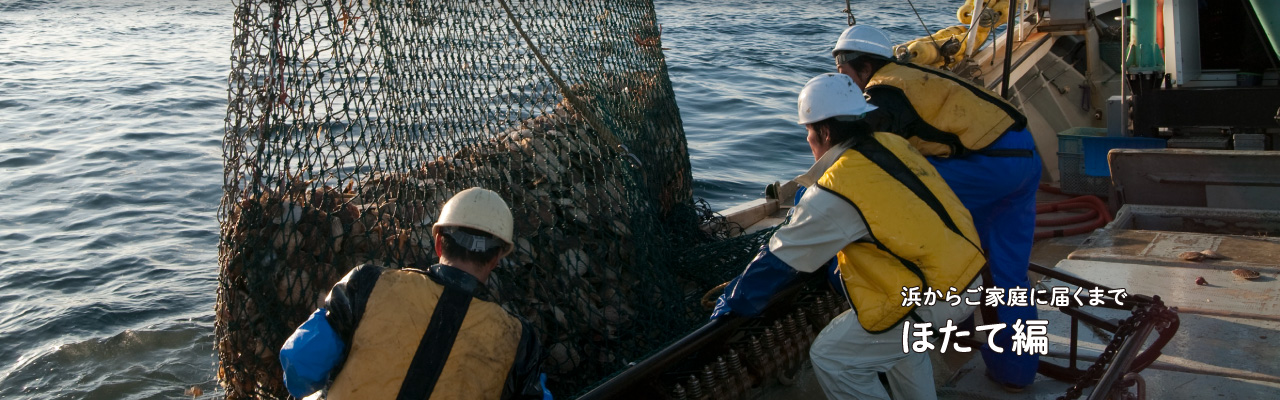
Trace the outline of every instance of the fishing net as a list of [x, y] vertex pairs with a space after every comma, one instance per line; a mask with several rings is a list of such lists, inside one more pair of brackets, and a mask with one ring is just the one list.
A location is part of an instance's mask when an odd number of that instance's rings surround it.
[[215, 330], [219, 360], [218, 378], [229, 398], [287, 397], [277, 353], [286, 338], [321, 302], [333, 284], [355, 266], [366, 263], [393, 267], [426, 266], [436, 261], [430, 228], [445, 200], [474, 185], [496, 191], [513, 207], [516, 249], [488, 279], [490, 297], [537, 328], [552, 391], [573, 394], [705, 321], [707, 313], [696, 304], [703, 291], [734, 274], [766, 238], [763, 233], [722, 241], [729, 231], [708, 226], [713, 216], [691, 199], [690, 170], [685, 139], [660, 46], [660, 31], [651, 2], [336, 0], [237, 0], [224, 148], [224, 195], [219, 212], [221, 232]]

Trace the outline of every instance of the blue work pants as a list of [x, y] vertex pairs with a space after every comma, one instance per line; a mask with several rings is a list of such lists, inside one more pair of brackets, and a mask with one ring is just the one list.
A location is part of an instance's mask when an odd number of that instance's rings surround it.
[[[928, 157], [929, 160], [970, 212], [987, 256], [991, 277], [986, 284], [1005, 289], [1016, 287], [1031, 289], [1027, 273], [1035, 226], [1036, 193], [1041, 176], [1041, 159], [1034, 151], [1034, 142], [1028, 130], [1007, 132], [987, 149], [1033, 149], [1031, 157], [974, 155], [956, 158]], [[1038, 316], [1033, 302], [1029, 307], [997, 306], [998, 322], [1008, 324], [1006, 328], [997, 332], [995, 344], [1003, 349], [1004, 353], [997, 353], [984, 346], [982, 355], [990, 377], [1000, 383], [1022, 386], [1029, 385], [1034, 380], [1038, 364], [1038, 354], [1015, 355], [1012, 350], [1012, 326], [1016, 320], [1028, 321]]]

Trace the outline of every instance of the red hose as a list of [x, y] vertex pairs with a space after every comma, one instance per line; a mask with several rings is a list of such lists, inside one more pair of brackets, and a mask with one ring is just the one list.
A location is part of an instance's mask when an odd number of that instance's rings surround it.
[[[1101, 200], [1095, 201], [1087, 201], [1090, 199], [1080, 198], [1075, 198], [1058, 202], [1037, 204], [1037, 214], [1050, 213], [1063, 210], [1074, 209], [1080, 209], [1091, 210], [1097, 213], [1096, 217], [1110, 223], [1112, 219], [1105, 205], [1101, 204]], [[1053, 225], [1062, 225], [1060, 224], [1050, 224]], [[1093, 196], [1084, 196], [1088, 198]], [[1092, 199], [1097, 200], [1097, 198]]]
[[[1112, 217], [1109, 212], [1105, 203], [1099, 198], [1095, 196], [1080, 196], [1074, 198], [1055, 202], [1038, 204], [1036, 208], [1037, 214], [1051, 213], [1063, 210], [1082, 209], [1088, 211], [1082, 214], [1050, 219], [1037, 219], [1036, 226], [1061, 226], [1093, 221], [1083, 226], [1037, 232], [1034, 236], [1035, 240], [1057, 237], [1069, 236], [1088, 233], [1112, 221]], [[1059, 189], [1042, 183], [1040, 190], [1056, 194], [1065, 194]]]
[[1052, 219], [1043, 219], [1037, 218], [1036, 222], [1036, 226], [1060, 226], [1080, 223], [1096, 219], [1100, 215], [1097, 211], [1091, 207], [1083, 204], [1071, 204], [1072, 206], [1076, 206], [1080, 209], [1086, 209], [1085, 213], [1073, 215], [1065, 217]]
[[1096, 229], [1101, 227], [1105, 224], [1100, 221], [1098, 221], [1092, 224], [1086, 226], [1064, 229], [1059, 229], [1048, 231], [1042, 231], [1034, 233], [1034, 240], [1038, 240], [1056, 237], [1060, 237], [1071, 236], [1089, 233]]
[[1039, 185], [1039, 190], [1040, 190], [1054, 194], [1063, 195], [1067, 195], [1056, 187], [1043, 183]]

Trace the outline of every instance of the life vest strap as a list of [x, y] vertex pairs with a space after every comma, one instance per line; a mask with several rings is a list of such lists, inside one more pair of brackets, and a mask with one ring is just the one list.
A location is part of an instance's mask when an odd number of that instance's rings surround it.
[[431, 395], [447, 361], [470, 305], [472, 297], [471, 293], [445, 284], [444, 289], [434, 309], [431, 319], [414, 355], [399, 392], [397, 400], [415, 400], [426, 399]]
[[1006, 157], [1029, 158], [1034, 155], [1034, 151], [1030, 149], [987, 149], [974, 152], [978, 154], [991, 157]]
[[911, 169], [882, 144], [872, 138], [856, 141], [852, 149], [860, 153], [866, 158], [879, 167], [908, 189], [934, 211], [948, 229], [964, 238], [964, 236], [940, 201]]

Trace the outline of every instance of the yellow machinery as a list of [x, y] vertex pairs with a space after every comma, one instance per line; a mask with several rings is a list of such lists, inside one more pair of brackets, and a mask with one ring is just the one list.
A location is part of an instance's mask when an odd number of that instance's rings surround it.
[[986, 40], [990, 31], [1006, 22], [1009, 5], [1009, 0], [983, 0], [979, 5], [973, 0], [968, 0], [957, 11], [957, 18], [961, 24], [942, 29], [932, 35], [923, 37], [895, 46], [894, 52], [900, 59], [922, 65], [943, 68], [950, 68], [970, 54]]

